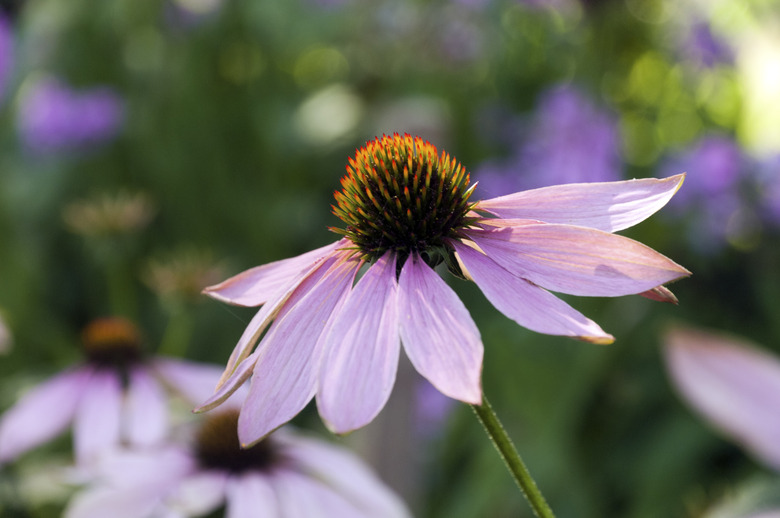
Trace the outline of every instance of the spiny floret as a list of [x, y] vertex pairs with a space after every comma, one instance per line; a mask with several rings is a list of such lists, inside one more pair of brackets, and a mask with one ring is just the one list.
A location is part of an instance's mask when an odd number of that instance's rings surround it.
[[332, 206], [334, 214], [346, 223], [346, 228], [330, 229], [349, 238], [368, 260], [376, 259], [389, 250], [398, 252], [402, 258], [413, 252], [423, 253], [431, 249], [443, 247], [445, 238], [452, 237], [457, 230], [468, 224], [467, 214], [472, 206], [468, 200], [475, 186], [469, 187], [469, 175], [460, 163], [445, 152], [439, 153], [435, 146], [420, 138], [396, 133], [392, 136], [383, 135], [357, 150], [354, 158], [350, 157], [346, 169], [347, 174], [341, 180], [342, 190], [334, 193], [336, 205]]

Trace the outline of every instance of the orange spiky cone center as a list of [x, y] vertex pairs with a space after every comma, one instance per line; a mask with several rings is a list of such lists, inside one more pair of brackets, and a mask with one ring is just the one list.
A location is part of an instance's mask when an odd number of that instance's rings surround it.
[[396, 134], [375, 139], [356, 151], [354, 158], [350, 158], [346, 170], [347, 174], [341, 180], [342, 189], [333, 193], [337, 204], [333, 206], [333, 213], [344, 222], [347, 227], [331, 229], [350, 239], [367, 260], [374, 260], [388, 251], [394, 251], [403, 259], [412, 253], [423, 255], [433, 250], [444, 248], [446, 239], [456, 237], [457, 231], [469, 224], [468, 213], [472, 207], [468, 200], [475, 186], [469, 187], [469, 175], [460, 163], [445, 152], [439, 153], [436, 147], [418, 137]]

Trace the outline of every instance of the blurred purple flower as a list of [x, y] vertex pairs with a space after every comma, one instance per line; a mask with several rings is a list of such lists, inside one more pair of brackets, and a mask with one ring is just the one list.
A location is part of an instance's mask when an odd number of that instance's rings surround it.
[[698, 21], [689, 26], [687, 31], [684, 36], [681, 51], [686, 58], [695, 64], [705, 67], [712, 67], [722, 64], [731, 64], [734, 58], [733, 51], [724, 41], [713, 33], [711, 26], [707, 23], [702, 21]]
[[455, 406], [455, 401], [439, 392], [431, 383], [424, 379], [420, 378], [417, 382], [415, 389], [415, 422], [421, 435], [425, 437], [434, 437], [438, 435], [442, 427]]
[[479, 189], [484, 195], [494, 196], [525, 189], [557, 184], [611, 181], [619, 180], [622, 175], [618, 133], [614, 116], [598, 108], [582, 93], [572, 87], [557, 87], [543, 93], [527, 134], [525, 142], [505, 161], [482, 164], [475, 173], [475, 177], [480, 183]]
[[140, 355], [140, 339], [134, 326], [123, 319], [108, 318], [94, 321], [84, 331], [84, 347], [88, 359], [84, 364], [68, 369], [31, 390], [0, 418], [0, 463], [7, 462], [57, 436], [72, 424], [75, 455], [79, 463], [91, 462], [100, 454], [124, 444], [147, 446], [164, 440], [168, 425], [167, 397], [163, 385], [171, 388], [191, 405], [211, 395], [222, 370], [213, 366], [160, 357], [147, 358]]
[[102, 479], [75, 497], [66, 512], [66, 518], [134, 517], [170, 516], [189, 517], [206, 515], [225, 505], [225, 515], [232, 518], [332, 517], [400, 518], [410, 516], [404, 505], [361, 460], [347, 450], [323, 441], [305, 437], [288, 430], [280, 430], [251, 448], [241, 449], [236, 433], [238, 410], [227, 410], [211, 415], [186, 446], [170, 444], [156, 451], [136, 452], [120, 452], [105, 458], [99, 465]]
[[777, 226], [780, 225], [780, 154], [761, 161], [758, 167], [757, 180], [758, 182], [762, 206], [765, 218], [772, 224]]
[[13, 68], [14, 56], [14, 45], [13, 30], [11, 24], [7, 18], [0, 12], [0, 102], [4, 97], [5, 91]]
[[26, 88], [20, 101], [17, 122], [19, 133], [25, 145], [35, 153], [44, 153], [83, 148], [109, 140], [117, 134], [124, 117], [122, 100], [114, 91], [107, 87], [97, 87], [77, 92], [71, 89], [55, 78], [46, 77], [37, 80]]
[[717, 428], [740, 444], [758, 459], [774, 470], [780, 470], [780, 381], [780, 359], [742, 340], [702, 331], [678, 327], [666, 336], [665, 358], [671, 381], [687, 403]]
[[688, 227], [689, 239], [694, 247], [705, 252], [719, 249], [731, 238], [738, 237], [732, 234], [739, 231], [731, 223], [746, 206], [740, 194], [740, 184], [747, 179], [747, 159], [739, 147], [732, 139], [722, 136], [709, 135], [702, 138], [686, 151], [667, 160], [661, 167], [660, 174], [687, 171], [685, 186], [670, 204], [670, 210], [666, 215], [674, 217], [676, 222], [681, 217], [685, 217]]

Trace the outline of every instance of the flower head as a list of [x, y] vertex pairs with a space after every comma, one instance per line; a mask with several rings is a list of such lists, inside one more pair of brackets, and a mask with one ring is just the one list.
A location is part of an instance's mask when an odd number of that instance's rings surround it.
[[79, 462], [91, 462], [100, 454], [124, 444], [146, 446], [160, 442], [167, 434], [168, 420], [166, 386], [192, 404], [208, 396], [221, 371], [215, 367], [168, 358], [146, 356], [142, 350], [140, 333], [132, 323], [120, 318], [105, 318], [91, 322], [83, 331], [83, 348], [86, 360], [83, 364], [71, 368], [36, 387], [23, 396], [19, 402], [0, 417], [0, 463], [12, 460], [27, 451], [57, 436], [72, 424], [75, 454]]
[[106, 459], [101, 465], [102, 479], [74, 498], [66, 514], [67, 518], [85, 518], [97, 516], [113, 516], [117, 509], [122, 509], [126, 515], [141, 518], [155, 516], [204, 516], [225, 505], [227, 516], [251, 516], [276, 517], [303, 516], [407, 517], [408, 513], [403, 504], [361, 461], [342, 448], [283, 429], [250, 448], [241, 449], [236, 434], [238, 411], [230, 409], [212, 414], [186, 445], [168, 444], [154, 451], [120, 453]]
[[[541, 333], [569, 336], [590, 342], [609, 343], [614, 337], [548, 291], [590, 296], [616, 296], [654, 291], [654, 298], [670, 299], [658, 286], [689, 274], [687, 270], [642, 244], [612, 233], [638, 223], [663, 206], [680, 186], [682, 177], [548, 187], [472, 203], [467, 174], [456, 160], [416, 137], [395, 135], [371, 141], [351, 159], [333, 210], [346, 224], [339, 241], [294, 258], [256, 267], [205, 290], [219, 300], [239, 305], [262, 306], [245, 331], [232, 354], [217, 391], [199, 410], [214, 408], [252, 375], [252, 383], [239, 420], [239, 438], [248, 446], [294, 417], [316, 394], [318, 410], [331, 430], [341, 433], [362, 427], [375, 417], [387, 401], [394, 383], [401, 344], [415, 368], [444, 395], [473, 404], [480, 404], [483, 347], [478, 330], [464, 304], [433, 268], [443, 260], [456, 275], [473, 280], [495, 307], [521, 325]], [[364, 264], [369, 265], [356, 284], [355, 279]]]

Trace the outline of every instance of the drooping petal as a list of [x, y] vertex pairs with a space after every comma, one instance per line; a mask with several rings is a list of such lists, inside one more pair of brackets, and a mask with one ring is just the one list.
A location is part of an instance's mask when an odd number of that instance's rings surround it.
[[284, 451], [286, 456], [294, 462], [296, 470], [325, 482], [328, 486], [348, 500], [366, 516], [381, 518], [403, 518], [411, 515], [402, 500], [393, 492], [353, 453], [345, 448], [296, 434], [287, 433], [273, 436], [279, 443], [289, 445]]
[[742, 444], [758, 458], [775, 470], [780, 470], [780, 364], [780, 359], [745, 342], [708, 333], [687, 329], [674, 329], [666, 338], [666, 356], [667, 366], [672, 380], [687, 402], [713, 424]]
[[257, 360], [260, 355], [261, 351], [259, 350], [253, 353], [242, 361], [233, 372], [230, 377], [225, 380], [212, 395], [193, 410], [193, 412], [198, 413], [204, 412], [212, 409], [227, 401], [232, 395], [240, 401], [244, 400], [246, 396], [245, 391], [241, 391], [242, 394], [234, 396], [239, 389], [243, 387], [245, 382], [251, 375], [253, 371]]
[[64, 518], [104, 518], [109, 516], [113, 518], [135, 518], [153, 516], [156, 508], [160, 505], [161, 499], [160, 489], [145, 485], [128, 489], [120, 490], [112, 487], [102, 486], [93, 487], [82, 492], [73, 497], [64, 513]]
[[569, 336], [593, 343], [610, 343], [614, 341], [614, 337], [604, 331], [595, 323], [549, 292], [521, 278], [515, 276], [480, 252], [457, 242], [453, 242], [456, 252], [471, 277], [492, 304], [501, 312], [522, 326], [540, 333]]
[[308, 476], [303, 475], [292, 470], [284, 469], [277, 472], [272, 480], [279, 499], [280, 515], [286, 518], [329, 518], [333, 517], [346, 518], [367, 518], [374, 515], [368, 515], [361, 512], [340, 495], [333, 491], [320, 481]]
[[194, 462], [191, 456], [178, 448], [166, 448], [158, 450], [141, 452], [115, 451], [103, 456], [94, 467], [98, 476], [96, 483], [75, 496], [70, 502], [64, 514], [65, 518], [102, 518], [106, 517], [129, 518], [156, 516], [163, 499], [174, 491], [178, 484], [194, 470]]
[[[315, 282], [328, 270], [328, 266], [334, 261], [336, 257], [341, 257], [345, 253], [333, 250], [330, 254], [322, 257], [309, 268], [305, 269], [303, 273], [297, 276], [282, 289], [276, 292], [272, 297], [256, 314], [245, 329], [230, 356], [225, 369], [217, 385], [218, 389], [231, 376], [236, 366], [249, 356], [250, 352], [262, 334], [296, 290], [300, 292], [299, 286], [304, 284], [310, 285]], [[336, 243], [341, 245], [343, 240]]]
[[513, 226], [488, 230], [472, 229], [465, 232], [487, 256], [514, 274], [552, 291], [583, 296], [619, 296], [639, 293], [690, 274], [686, 269], [641, 243], [622, 236], [588, 228], [554, 224], [520, 223]]
[[164, 439], [168, 428], [168, 415], [167, 398], [159, 382], [151, 376], [146, 366], [132, 368], [129, 373], [128, 383], [125, 401], [123, 427], [124, 437], [129, 444], [141, 446], [150, 446]]
[[216, 285], [205, 288], [204, 293], [218, 300], [231, 304], [250, 307], [263, 305], [273, 296], [293, 283], [294, 279], [309, 269], [319, 260], [344, 245], [345, 240], [341, 240], [295, 257], [274, 262], [252, 268], [234, 276]]
[[64, 372], [39, 385], [23, 396], [20, 401], [6, 412], [0, 421], [0, 463], [8, 461], [60, 434], [71, 423], [78, 403], [86, 387], [86, 383], [91, 374], [91, 369], [81, 368]]
[[393, 254], [388, 253], [371, 266], [347, 297], [342, 308], [332, 316], [334, 321], [323, 341], [323, 356], [320, 368], [317, 401], [319, 412], [332, 432], [344, 433], [360, 428], [370, 422], [386, 404], [394, 384], [400, 350], [396, 294], [396, 268]]
[[192, 404], [200, 403], [211, 396], [223, 370], [220, 366], [194, 362], [172, 358], [156, 357], [151, 364], [159, 379]]
[[556, 223], [588, 227], [608, 232], [615, 232], [632, 226], [642, 221], [663, 207], [682, 185], [685, 175], [681, 174], [663, 179], [643, 179], [623, 181], [570, 184], [546, 187], [524, 191], [479, 202], [477, 208], [491, 213], [501, 218], [516, 219], [533, 219], [551, 223]]
[[196, 460], [188, 449], [175, 445], [140, 450], [136, 449], [132, 450], [123, 449], [111, 451], [100, 457], [96, 465], [91, 466], [95, 471], [98, 479], [114, 488], [123, 489], [130, 489], [134, 487], [148, 485], [155, 486], [163, 493], [168, 493], [185, 478], [193, 474], [198, 469]]
[[417, 255], [408, 258], [400, 273], [398, 300], [401, 338], [406, 352], [414, 367], [440, 391], [449, 397], [473, 404], [480, 404], [482, 399], [480, 379], [482, 366], [483, 348], [479, 332], [468, 311], [453, 290], [423, 261]]
[[199, 471], [182, 479], [165, 499], [166, 507], [183, 516], [204, 516], [215, 510], [225, 502], [226, 496], [226, 487], [229, 477], [227, 471], [210, 470], [208, 471]]
[[122, 392], [121, 381], [115, 371], [102, 369], [95, 369], [82, 396], [76, 411], [73, 433], [75, 457], [79, 463], [95, 461], [99, 454], [112, 450], [119, 445], [122, 414]]
[[360, 262], [349, 258], [350, 253], [345, 251], [327, 259], [321, 268], [327, 270], [320, 275], [311, 275], [297, 288], [258, 347], [259, 354], [253, 372], [249, 393], [240, 413], [238, 425], [239, 438], [243, 446], [254, 444], [268, 433], [293, 418], [312, 398], [316, 389], [318, 366], [313, 357], [319, 337], [334, 308], [341, 303], [351, 287]]
[[669, 303], [676, 305], [679, 303], [677, 298], [672, 291], [664, 286], [658, 286], [650, 290], [638, 294], [653, 301]]
[[232, 476], [228, 481], [226, 489], [227, 500], [225, 518], [282, 517], [279, 512], [277, 498], [273, 489], [269, 483], [268, 477], [258, 472], [249, 471], [244, 474]]

